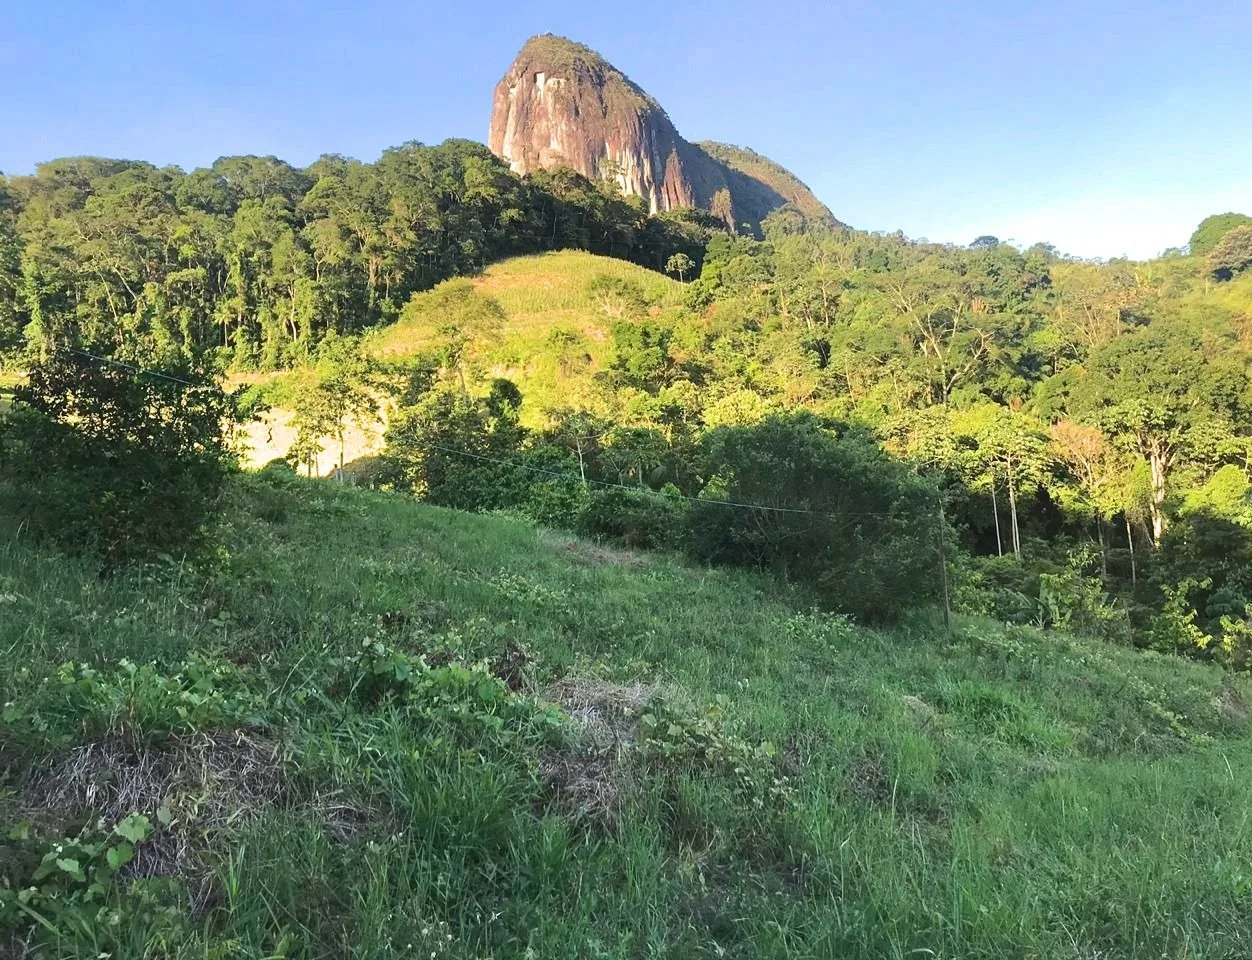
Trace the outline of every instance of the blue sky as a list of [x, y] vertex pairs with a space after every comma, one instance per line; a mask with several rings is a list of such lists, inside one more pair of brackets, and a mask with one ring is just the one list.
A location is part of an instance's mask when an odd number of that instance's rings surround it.
[[331, 151], [372, 161], [385, 147], [409, 140], [485, 139], [493, 87], [527, 36], [556, 32], [593, 46], [662, 102], [684, 136], [749, 145], [794, 170], [846, 223], [962, 244], [985, 232], [1025, 245], [1040, 239], [1082, 256], [1149, 256], [1184, 241], [1205, 214], [1233, 209], [1252, 212], [1252, 4], [1245, 0], [1053, 0], [1047, 3], [980, 0], [774, 1], [723, 0], [719, 2], [547, 3], [231, 0], [202, 4], [85, 0], [14, 3], [0, 4], [0, 170], [17, 175], [54, 156], [89, 153], [194, 167], [231, 153], [274, 154], [299, 165]]

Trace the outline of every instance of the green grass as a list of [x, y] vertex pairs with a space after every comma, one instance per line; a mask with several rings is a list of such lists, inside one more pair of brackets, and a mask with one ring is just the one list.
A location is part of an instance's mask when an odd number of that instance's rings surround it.
[[[500, 341], [479, 349], [476, 363], [486, 377], [507, 377], [517, 384], [526, 398], [523, 415], [529, 426], [542, 423], [544, 411], [560, 407], [592, 405], [592, 375], [600, 369], [610, 343], [610, 328], [615, 318], [607, 315], [588, 288], [600, 275], [631, 281], [641, 289], [652, 313], [658, 314], [681, 305], [684, 286], [666, 276], [622, 260], [576, 251], [562, 251], [508, 259], [492, 265], [472, 281], [476, 290], [497, 300], [507, 317]], [[379, 356], [397, 360], [433, 346], [440, 340], [434, 325], [419, 318], [414, 322], [400, 321], [370, 336], [370, 350]], [[577, 339], [564, 359], [548, 339], [555, 332], [570, 333]]]
[[[0, 819], [33, 819], [46, 836], [75, 829], [97, 810], [29, 810], [32, 771], [73, 771], [74, 747], [105, 742], [126, 756], [186, 757], [195, 737], [212, 737], [214, 761], [185, 761], [196, 775], [164, 788], [175, 822], [158, 832], [150, 864], [166, 864], [166, 879], [111, 885], [104, 902], [124, 920], [110, 928], [92, 907], [83, 933], [69, 930], [71, 907], [34, 933], [34, 957], [497, 957], [1231, 958], [1252, 955], [1252, 765], [1247, 682], [1204, 665], [1021, 628], [962, 620], [951, 637], [926, 617], [878, 632], [812, 612], [803, 595], [752, 574], [689, 568], [672, 559], [604, 550], [509, 519], [466, 515], [318, 482], [243, 477], [233, 489], [218, 554], [197, 566], [171, 561], [104, 581], [87, 565], [32, 545], [10, 527], [0, 540], [0, 700], [8, 704], [0, 737]], [[543, 704], [558, 677], [665, 689], [660, 750], [630, 745], [591, 773], [615, 779], [624, 799], [615, 819], [582, 821], [559, 802], [544, 774], [554, 758], [579, 756], [566, 714]], [[526, 689], [513, 695], [483, 672], [446, 666], [405, 675], [419, 653], [471, 663], [519, 648], [529, 651]], [[267, 775], [208, 777], [255, 741], [269, 745]], [[162, 833], [182, 838], [194, 855], [187, 866], [158, 855]], [[408, 695], [363, 697], [377, 683]], [[248, 806], [221, 812], [249, 784]], [[98, 677], [60, 667], [68, 661], [92, 665]]]
[[14, 391], [23, 381], [24, 377], [20, 372], [16, 371], [0, 369], [0, 412], [5, 411], [11, 404]]

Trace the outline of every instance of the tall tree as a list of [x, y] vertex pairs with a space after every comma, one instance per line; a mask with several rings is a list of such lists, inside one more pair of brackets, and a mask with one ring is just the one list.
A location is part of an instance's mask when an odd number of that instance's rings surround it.
[[1212, 326], [1195, 323], [1159, 321], [1144, 329], [1117, 339], [1093, 351], [1084, 369], [1071, 381], [1071, 413], [1085, 422], [1102, 427], [1115, 442], [1144, 459], [1151, 477], [1150, 509], [1153, 539], [1159, 544], [1167, 525], [1166, 504], [1174, 471], [1183, 463], [1215, 463], [1232, 437], [1248, 434], [1246, 424], [1248, 377], [1246, 357], [1241, 356], [1231, 331], [1215, 336]]

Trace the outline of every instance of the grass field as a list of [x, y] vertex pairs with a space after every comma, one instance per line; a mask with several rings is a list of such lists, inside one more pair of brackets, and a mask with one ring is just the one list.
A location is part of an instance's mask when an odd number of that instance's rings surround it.
[[[508, 317], [499, 343], [493, 343], [481, 361], [487, 374], [514, 380], [528, 400], [522, 414], [531, 426], [541, 422], [544, 410], [578, 403], [587, 407], [592, 374], [599, 369], [607, 348], [612, 317], [608, 316], [589, 288], [594, 279], [605, 276], [637, 283], [654, 314], [680, 304], [684, 287], [670, 278], [628, 262], [578, 251], [563, 251], [509, 259], [492, 265], [472, 281], [477, 291], [496, 300]], [[394, 358], [410, 355], [434, 344], [438, 338], [434, 326], [420, 318], [415, 322], [399, 322], [372, 335], [369, 348], [377, 355]], [[548, 341], [554, 332], [573, 335], [573, 340], [563, 352]]]
[[[104, 580], [89, 566], [31, 545], [13, 528], [0, 530], [0, 821], [18, 825], [0, 852], [0, 876], [27, 886], [44, 855], [49, 871], [19, 909], [0, 907], [0, 953], [46, 957], [838, 958], [1231, 958], [1252, 956], [1252, 749], [1248, 682], [1203, 665], [1020, 628], [962, 620], [950, 636], [927, 617], [875, 632], [812, 611], [803, 594], [750, 574], [707, 570], [578, 541], [505, 518], [472, 516], [274, 473], [234, 484], [217, 553], [197, 566], [171, 561]], [[118, 823], [138, 837], [134, 859], [114, 871], [91, 846]], [[86, 826], [80, 845], [51, 846]]]

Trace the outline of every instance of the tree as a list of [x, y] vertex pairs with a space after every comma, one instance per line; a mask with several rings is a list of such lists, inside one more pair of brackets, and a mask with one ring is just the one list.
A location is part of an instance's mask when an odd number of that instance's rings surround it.
[[1021, 494], [1039, 487], [1047, 474], [1050, 462], [1046, 433], [1042, 424], [1030, 415], [993, 404], [983, 403], [953, 415], [953, 432], [973, 443], [972, 455], [968, 459], [975, 486], [990, 489], [993, 496], [993, 509], [996, 513], [997, 540], [1000, 540], [999, 520], [995, 494], [1000, 478], [1004, 479], [1010, 508], [1009, 539], [1011, 550], [1019, 559], [1022, 555], [1019, 500]]
[[346, 433], [353, 424], [360, 428], [379, 419], [373, 366], [356, 339], [331, 334], [319, 344], [312, 379], [297, 395], [293, 422], [298, 434], [290, 455], [308, 466], [311, 474], [318, 455], [322, 450], [321, 439], [330, 435], [338, 442], [338, 468], [341, 478], [345, 463]]
[[1084, 369], [1071, 380], [1070, 413], [1087, 423], [1099, 426], [1121, 447], [1142, 457], [1149, 469], [1151, 486], [1150, 510], [1153, 539], [1159, 544], [1168, 524], [1165, 510], [1172, 475], [1180, 463], [1212, 461], [1231, 440], [1245, 432], [1249, 372], [1229, 333], [1217, 336], [1205, 324], [1159, 321], [1148, 328], [1120, 337], [1093, 351]]
[[931, 401], [946, 405], [957, 386], [976, 375], [989, 358], [994, 344], [989, 318], [979, 301], [975, 300], [946, 267], [936, 267], [899, 279], [886, 280], [885, 287], [892, 303], [906, 323], [907, 335], [914, 344], [921, 368], [925, 371]]
[[1200, 223], [1190, 238], [1190, 250], [1193, 255], [1206, 255], [1215, 248], [1218, 244], [1232, 229], [1242, 226], [1252, 225], [1252, 217], [1239, 213], [1229, 212], [1210, 216]]
[[401, 316], [402, 324], [422, 322], [433, 325], [440, 338], [445, 367], [455, 371], [463, 398], [468, 400], [468, 362], [475, 349], [498, 339], [506, 318], [504, 311], [494, 299], [478, 292], [469, 280], [458, 279], [444, 282], [431, 291], [415, 295], [406, 305]]
[[1067, 264], [1053, 272], [1053, 320], [1049, 333], [1063, 344], [1062, 351], [1070, 362], [1081, 361], [1089, 351], [1110, 341], [1125, 331], [1127, 324], [1126, 319], [1141, 294], [1133, 273], [1121, 265]]
[[36, 534], [52, 539], [73, 550], [97, 554], [110, 569], [125, 561], [160, 554], [179, 555], [200, 545], [233, 460], [227, 450], [227, 433], [233, 413], [229, 399], [206, 376], [184, 367], [150, 372], [61, 352], [30, 366], [26, 385], [17, 392], [13, 410], [0, 419], [0, 479], [6, 482], [20, 521]]
[[431, 390], [414, 403], [401, 408], [388, 425], [384, 457], [398, 486], [431, 503], [468, 510], [486, 510], [511, 507], [523, 500], [534, 478], [517, 463], [527, 433], [516, 420], [515, 386], [511, 391], [501, 383], [494, 384], [492, 394], [484, 401], [468, 400], [458, 392], [444, 388]]
[[998, 238], [992, 235], [981, 235], [969, 244], [971, 249], [993, 249], [1000, 246], [1001, 242]]
[[1098, 427], [1063, 420], [1052, 425], [1049, 432], [1057, 459], [1068, 467], [1074, 482], [1074, 497], [1066, 498], [1062, 490], [1062, 498], [1071, 511], [1094, 519], [1101, 556], [1102, 571], [1107, 573], [1107, 549], [1104, 532], [1104, 522], [1112, 517], [1124, 506], [1117, 487], [1117, 478], [1125, 472], [1125, 466], [1102, 430]]
[[[692, 550], [703, 561], [764, 567], [813, 586], [824, 599], [837, 608], [871, 620], [891, 620], [908, 608], [940, 595], [937, 548], [938, 498], [936, 490], [900, 463], [891, 460], [869, 434], [853, 428], [825, 424], [808, 414], [771, 417], [754, 426], [721, 428], [706, 435], [702, 472], [709, 479], [692, 513]], [[754, 508], [725, 506], [725, 502], [760, 505]]]
[[16, 200], [11, 194], [4, 178], [0, 175], [0, 357], [19, 345], [24, 318], [20, 300], [22, 244], [17, 229], [17, 217]]
[[680, 282], [684, 282], [686, 274], [694, 269], [694, 261], [685, 253], [680, 252], [674, 254], [666, 261], [665, 268], [665, 273], [677, 274]]
[[599, 455], [605, 436], [611, 428], [610, 424], [584, 411], [561, 409], [551, 413], [552, 425], [548, 431], [548, 437], [563, 447], [573, 451], [577, 457], [580, 480], [585, 487], [587, 480], [588, 464]]
[[1217, 281], [1227, 281], [1252, 266], [1252, 225], [1234, 227], [1212, 249], [1207, 258], [1206, 263], [1210, 275]]

